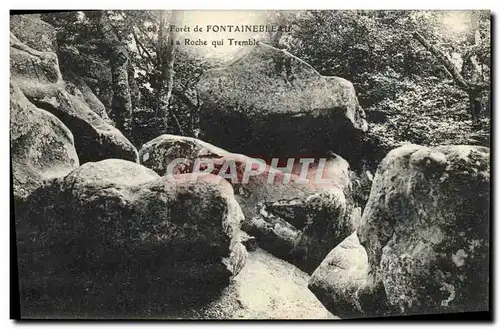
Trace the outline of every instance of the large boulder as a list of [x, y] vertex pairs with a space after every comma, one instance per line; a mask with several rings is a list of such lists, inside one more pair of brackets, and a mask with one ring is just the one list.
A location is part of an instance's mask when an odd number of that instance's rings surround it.
[[[242, 228], [256, 238], [260, 246], [278, 256], [291, 261], [305, 271], [311, 273], [329, 252], [334, 247], [355, 230], [361, 216], [361, 209], [357, 208], [352, 198], [349, 164], [339, 156], [332, 154], [322, 169], [317, 163], [311, 164], [304, 181], [300, 178], [301, 166], [291, 167], [286, 170], [280, 170], [262, 162], [260, 171], [256, 166], [258, 160], [239, 154], [233, 154], [208, 143], [193, 138], [170, 135], [163, 135], [143, 145], [139, 152], [141, 163], [161, 175], [192, 172], [196, 161], [210, 161], [213, 166], [212, 172], [232, 184], [237, 199], [244, 213], [246, 219], [243, 223]], [[168, 173], [166, 168], [177, 159], [181, 159], [177, 165], [171, 167], [172, 172]], [[316, 175], [318, 171], [324, 182], [316, 182]], [[232, 170], [236, 175], [230, 175]]]
[[97, 161], [109, 158], [119, 158], [137, 162], [138, 154], [135, 148], [121, 132], [109, 124], [94, 111], [90, 109], [82, 93], [73, 92], [73, 94], [68, 93], [58, 65], [58, 60], [56, 54], [51, 52], [41, 52], [31, 48], [22, 43], [11, 32], [10, 62], [11, 80], [16, 83], [25, 95], [32, 103], [56, 116], [72, 131], [75, 141], [75, 146], [81, 163], [92, 161]]
[[109, 124], [114, 125], [114, 124], [107, 114], [106, 108], [103, 103], [99, 100], [87, 84], [84, 79], [70, 71], [63, 71], [62, 75], [65, 82], [66, 91], [70, 94], [78, 98], [82, 101], [86, 103], [90, 109], [101, 117], [105, 122]]
[[450, 145], [430, 148], [416, 145], [406, 145], [389, 152], [377, 169], [369, 199], [363, 214], [358, 234], [361, 243], [366, 249], [373, 281], [383, 283], [391, 311], [404, 314], [413, 314], [477, 311], [488, 311], [489, 297], [490, 176], [490, 156], [488, 148], [478, 146]]
[[139, 158], [141, 164], [153, 170], [158, 174], [163, 176], [167, 174], [167, 166], [177, 159], [188, 159], [184, 164], [192, 168], [194, 160], [203, 157], [221, 157], [230, 155], [231, 153], [198, 139], [189, 137], [167, 134], [163, 134], [142, 145], [139, 151]]
[[233, 195], [231, 186], [225, 182], [214, 184], [210, 175], [200, 175], [194, 182], [179, 176], [174, 179], [161, 178], [151, 170], [129, 161], [110, 159], [99, 162], [84, 164], [65, 177], [49, 181], [30, 196], [16, 218], [22, 311], [27, 315], [37, 311], [47, 314], [55, 310], [59, 313], [77, 312], [80, 316], [91, 310], [118, 316], [124, 312], [135, 312], [138, 304], [149, 305], [151, 309], [176, 305], [183, 306], [207, 302], [229, 284], [229, 278], [236, 276], [245, 264], [247, 253], [239, 238], [240, 223], [244, 216]]
[[66, 175], [71, 171], [79, 166], [79, 160], [75, 148], [72, 134], [62, 122], [51, 114], [38, 108], [29, 102], [17, 85], [10, 84], [10, 138], [14, 197], [18, 200], [23, 200], [42, 184], [44, 180]]
[[10, 30], [21, 42], [34, 49], [43, 52], [56, 52], [58, 48], [57, 47], [56, 32], [54, 27], [40, 19], [40, 14], [24, 14], [20, 15], [10, 15]]
[[336, 77], [324, 77], [308, 64], [293, 55], [260, 43], [241, 58], [224, 67], [207, 71], [201, 78], [197, 86], [198, 93], [201, 101], [200, 118], [201, 138], [228, 150], [257, 157], [264, 156], [295, 157], [303, 154], [322, 156], [328, 150], [333, 150], [351, 162], [350, 156], [360, 134], [367, 129], [364, 111], [359, 105], [353, 85], [347, 80]]
[[246, 220], [242, 226], [244, 230], [258, 239], [261, 246], [278, 256], [291, 262], [308, 273], [312, 273], [329, 252], [333, 248], [357, 228], [361, 215], [361, 211], [341, 189], [332, 189], [314, 193], [310, 191], [310, 195], [304, 199], [293, 197], [273, 202], [265, 202], [259, 214], [250, 220]]
[[386, 300], [385, 292], [382, 286], [373, 286], [374, 282], [370, 280], [368, 258], [364, 247], [360, 245], [359, 240], [356, 233], [353, 233], [333, 249], [321, 263], [311, 276], [308, 283], [308, 287], [329, 311], [341, 318], [350, 318], [371, 317], [381, 315], [381, 311], [386, 308], [385, 304]]

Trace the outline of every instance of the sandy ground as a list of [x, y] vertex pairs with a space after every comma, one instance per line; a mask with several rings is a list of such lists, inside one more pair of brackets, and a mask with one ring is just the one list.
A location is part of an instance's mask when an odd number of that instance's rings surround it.
[[219, 299], [213, 302], [198, 315], [203, 317], [214, 318], [249, 319], [338, 319], [327, 311], [307, 287], [309, 276], [291, 264], [277, 258], [261, 249], [250, 252], [247, 263], [229, 287], [227, 287]]

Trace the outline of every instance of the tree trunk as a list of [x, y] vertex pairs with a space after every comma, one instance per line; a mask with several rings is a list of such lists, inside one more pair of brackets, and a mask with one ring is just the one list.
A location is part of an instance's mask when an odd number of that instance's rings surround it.
[[135, 71], [131, 61], [129, 59], [128, 64], [128, 80], [130, 91], [132, 105], [133, 109], [134, 109], [140, 106], [141, 98], [141, 94], [139, 88], [135, 79]]
[[417, 32], [414, 32], [413, 35], [424, 47], [436, 57], [441, 64], [445, 67], [459, 87], [468, 94], [469, 102], [469, 111], [474, 122], [478, 121], [480, 113], [482, 112], [482, 107], [480, 99], [480, 93], [486, 86], [473, 83], [466, 81], [462, 75], [457, 67], [452, 63], [450, 59], [443, 54], [437, 47], [429, 43], [422, 35]]
[[[285, 48], [280, 45], [280, 43], [281, 39], [284, 33], [283, 30], [279, 30], [275, 32], [269, 32], [269, 45], [277, 49], [280, 49]], [[282, 54], [275, 54], [274, 57], [275, 71], [278, 75], [282, 75], [284, 64], [285, 66], [284, 60], [285, 60]], [[280, 25], [283, 21], [283, 16], [278, 12], [275, 24]]]
[[449, 71], [453, 78], [460, 88], [466, 90], [470, 88], [468, 82], [463, 78], [458, 69], [438, 48], [431, 44], [418, 32], [414, 32], [413, 34], [416, 39], [430, 52], [438, 59], [441, 64], [445, 66], [445, 68]]
[[463, 58], [463, 62], [462, 75], [470, 82], [474, 83], [478, 83], [482, 81], [483, 71], [478, 59], [477, 55], [480, 47], [481, 42], [480, 25], [480, 12], [472, 11], [470, 15], [469, 29], [466, 35], [469, 50], [465, 54]]
[[115, 33], [107, 15], [105, 11], [102, 11], [99, 20], [99, 29], [108, 45], [108, 56], [111, 68], [112, 80], [113, 96], [110, 115], [111, 119], [115, 122], [118, 129], [129, 132], [132, 116], [132, 112], [133, 108], [132, 103], [129, 84], [129, 56], [128, 51], [124, 43], [120, 41]]
[[280, 48], [280, 41], [284, 33], [283, 30], [280, 30], [275, 33], [270, 32], [270, 45], [276, 48]]
[[[182, 91], [175, 88], [172, 89], [172, 94], [189, 109], [190, 116], [190, 120], [187, 124], [187, 132], [188, 136], [193, 137], [198, 137], [199, 129], [199, 117], [200, 103], [199, 98], [196, 92], [196, 103]], [[186, 131], [184, 130], [181, 128], [182, 131]]]
[[476, 96], [477, 97], [471, 96], [469, 96], [469, 107], [473, 122], [475, 122], [477, 123], [479, 119], [482, 112], [482, 105], [480, 99]]
[[[161, 76], [161, 80], [157, 96], [158, 98], [158, 106], [159, 114], [163, 120], [165, 129], [168, 129], [168, 121], [170, 114], [169, 108], [170, 104], [170, 100], [172, 95], [174, 73], [175, 47], [175, 34], [168, 27], [169, 25], [163, 12], [160, 21], [158, 39], [158, 57]], [[170, 25], [175, 25], [177, 13], [176, 11], [172, 11]]]

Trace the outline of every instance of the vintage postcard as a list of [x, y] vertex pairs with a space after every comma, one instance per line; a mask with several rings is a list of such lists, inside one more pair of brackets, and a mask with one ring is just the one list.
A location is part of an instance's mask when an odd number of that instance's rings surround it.
[[145, 10], [50, 11], [46, 12], [10, 12], [10, 134], [12, 191], [14, 199], [13, 251], [17, 261], [17, 284], [10, 291], [18, 297], [20, 319], [325, 319], [334, 320], [467, 313], [484, 316], [490, 312], [490, 224], [491, 12], [483, 10], [273, 10], [245, 11]]

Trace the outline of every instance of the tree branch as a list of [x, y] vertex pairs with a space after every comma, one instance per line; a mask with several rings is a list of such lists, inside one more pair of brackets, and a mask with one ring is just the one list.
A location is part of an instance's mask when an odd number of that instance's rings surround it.
[[294, 59], [297, 60], [313, 70], [315, 73], [319, 75], [319, 74], [315, 68], [311, 65], [303, 60], [290, 53], [284, 49], [279, 49], [275, 47], [262, 42], [260, 42], [259, 45], [261, 45], [265, 47], [270, 48], [289, 56]]
[[431, 44], [419, 33], [415, 31], [413, 34], [414, 38], [418, 41], [432, 54], [436, 57], [447, 70], [449, 72], [460, 88], [465, 89], [463, 90], [468, 91], [472, 88], [467, 81], [463, 78], [458, 69], [438, 48]]
[[155, 43], [153, 39], [146, 33], [148, 32], [143, 31], [143, 30], [140, 26], [136, 26], [139, 31], [144, 35], [145, 35], [149, 42], [151, 43]]
[[[149, 52], [139, 40], [134, 29], [132, 29], [132, 34], [134, 38], [136, 45], [140, 46], [140, 47], [150, 60], [153, 62], [153, 59], [150, 53]], [[138, 48], [139, 50], [139, 47]]]
[[180, 124], [180, 123], [175, 113], [173, 112], [175, 111], [170, 111], [172, 115], [179, 130], [179, 134], [183, 136], [185, 135], [181, 125]]

